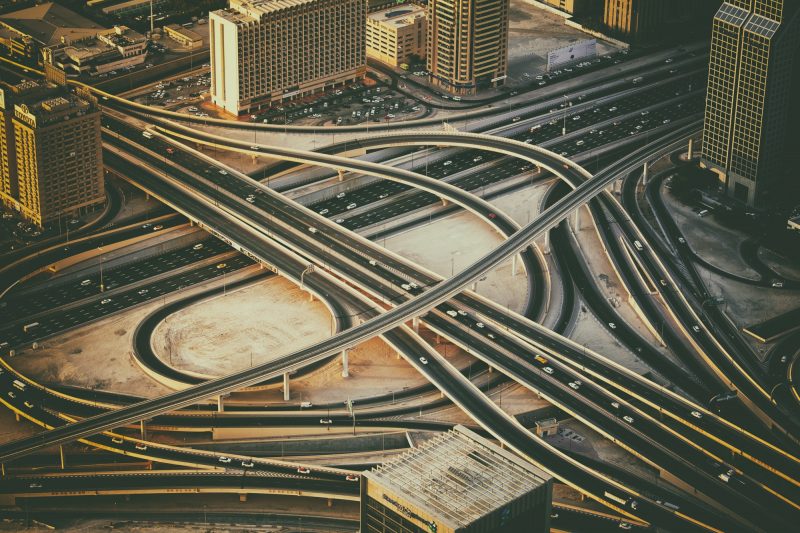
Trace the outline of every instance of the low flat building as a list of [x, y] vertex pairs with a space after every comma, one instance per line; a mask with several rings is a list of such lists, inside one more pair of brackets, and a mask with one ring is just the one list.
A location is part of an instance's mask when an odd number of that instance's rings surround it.
[[425, 8], [409, 4], [373, 12], [367, 16], [366, 35], [366, 54], [370, 57], [394, 67], [409, 63], [422, 61], [425, 57], [426, 51], [426, 33], [427, 29]]
[[44, 48], [43, 53], [46, 62], [50, 62], [72, 75], [89, 74], [94, 75], [106, 73], [115, 70], [129, 68], [140, 65], [146, 61], [148, 40], [145, 36], [125, 26], [116, 26], [111, 29], [99, 31], [93, 36], [86, 36], [76, 40], [63, 39], [62, 43]]
[[45, 82], [24, 81], [16, 85], [0, 84], [0, 122], [1, 182], [0, 197], [5, 205], [19, 211], [22, 216], [39, 227], [64, 216], [70, 216], [99, 208], [105, 201], [100, 133], [100, 111], [95, 98], [84, 88], [69, 89], [66, 84], [66, 74], [47, 63]]
[[102, 12], [106, 15], [119, 18], [123, 18], [140, 15], [141, 16], [149, 16], [152, 1], [153, 13], [158, 13], [161, 9], [168, 4], [170, 0], [128, 0], [124, 1], [114, 0], [105, 0], [101, 1], [95, 0], [91, 1], [87, 4], [93, 7], [100, 7]]
[[199, 34], [178, 24], [171, 24], [164, 27], [164, 31], [167, 36], [184, 47], [192, 50], [200, 48], [203, 46], [203, 37]]
[[457, 427], [362, 475], [360, 529], [361, 533], [452, 533], [456, 532], [505, 533], [544, 533], [549, 531], [552, 496], [552, 479], [548, 474], [514, 454], [503, 449], [462, 426]]
[[0, 15], [0, 25], [15, 30], [18, 34], [28, 36], [40, 48], [59, 44], [63, 39], [70, 40], [78, 40], [84, 37], [93, 37], [105, 28], [59, 4], [48, 2], [39, 5]]

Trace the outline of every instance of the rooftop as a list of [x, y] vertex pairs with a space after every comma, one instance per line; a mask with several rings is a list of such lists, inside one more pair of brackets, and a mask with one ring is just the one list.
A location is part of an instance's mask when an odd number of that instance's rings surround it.
[[259, 20], [265, 15], [311, 3], [317, 2], [319, 0], [230, 0], [228, 9], [223, 9], [212, 12], [218, 16], [234, 23], [245, 22], [250, 22], [254, 20]]
[[461, 426], [457, 426], [452, 430], [441, 435], [364, 474], [368, 481], [376, 483], [399, 495], [409, 502], [427, 510], [431, 516], [455, 529], [467, 526], [480, 518], [533, 491], [546, 483], [551, 477], [536, 467]]
[[0, 20], [19, 31], [31, 37], [43, 45], [52, 45], [61, 41], [62, 36], [70, 40], [74, 40], [88, 36], [92, 36], [103, 30], [103, 27], [58, 4], [52, 3], [45, 3], [39, 5], [0, 15]]
[[425, 16], [426, 9], [417, 5], [407, 4], [409, 5], [396, 6], [382, 10], [373, 12], [368, 15], [368, 19], [375, 22], [379, 22], [383, 24], [397, 27], [401, 27], [405, 26], [414, 20], [419, 17]]

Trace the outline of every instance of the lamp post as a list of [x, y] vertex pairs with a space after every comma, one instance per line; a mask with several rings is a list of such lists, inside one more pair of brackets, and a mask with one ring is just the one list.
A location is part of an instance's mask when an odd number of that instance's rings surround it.
[[305, 274], [309, 273], [313, 273], [314, 269], [314, 265], [313, 264], [309, 264], [303, 272], [301, 272], [300, 279], [300, 289], [303, 290], [304, 288], [304, 278]]

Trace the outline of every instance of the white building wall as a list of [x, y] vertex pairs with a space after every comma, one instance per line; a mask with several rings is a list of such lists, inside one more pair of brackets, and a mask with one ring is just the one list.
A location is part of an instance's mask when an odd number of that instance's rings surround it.
[[211, 80], [211, 95], [212, 103], [235, 115], [239, 114], [239, 66], [238, 43], [238, 30], [237, 25], [216, 15], [213, 11], [209, 16]]

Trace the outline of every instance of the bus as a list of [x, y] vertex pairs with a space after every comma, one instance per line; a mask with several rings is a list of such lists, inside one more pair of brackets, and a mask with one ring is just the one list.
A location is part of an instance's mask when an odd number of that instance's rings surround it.
[[19, 390], [24, 391], [26, 388], [26, 384], [19, 380], [14, 380], [12, 384], [13, 384], [13, 386]]
[[40, 325], [39, 324], [38, 322], [32, 322], [23, 326], [23, 332], [28, 333], [30, 329], [32, 329]]

